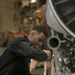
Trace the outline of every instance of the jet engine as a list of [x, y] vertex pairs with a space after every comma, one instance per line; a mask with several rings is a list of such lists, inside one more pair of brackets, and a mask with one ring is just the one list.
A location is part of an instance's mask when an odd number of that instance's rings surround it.
[[[46, 20], [49, 27], [54, 30], [57, 34], [49, 37], [48, 41], [47, 41], [49, 48], [53, 50], [53, 57], [52, 64], [53, 66], [52, 65], [51, 75], [55, 75], [52, 73], [57, 73], [59, 75], [70, 75], [70, 73], [75, 73], [75, 0], [47, 0], [47, 4], [46, 15]], [[58, 73], [57, 72], [59, 71], [60, 72], [62, 73]], [[52, 67], [54, 66], [54, 68]]]

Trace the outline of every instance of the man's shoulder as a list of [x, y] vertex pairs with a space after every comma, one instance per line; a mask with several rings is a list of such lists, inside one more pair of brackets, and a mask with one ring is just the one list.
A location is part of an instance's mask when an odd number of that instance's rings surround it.
[[13, 39], [13, 40], [17, 41], [17, 40], [21, 42], [22, 41], [26, 41], [27, 38], [26, 37], [18, 36]]
[[19, 47], [22, 42], [27, 42], [25, 37], [24, 37], [18, 36], [20, 37], [16, 37], [10, 42], [9, 46], [11, 47], [15, 46], [16, 48]]

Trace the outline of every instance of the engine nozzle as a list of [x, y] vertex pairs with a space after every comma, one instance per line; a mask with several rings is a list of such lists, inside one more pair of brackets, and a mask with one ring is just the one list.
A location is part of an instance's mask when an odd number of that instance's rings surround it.
[[58, 49], [60, 46], [61, 42], [59, 38], [57, 37], [59, 36], [52, 36], [48, 39], [47, 43], [49, 48], [53, 50], [56, 49]]

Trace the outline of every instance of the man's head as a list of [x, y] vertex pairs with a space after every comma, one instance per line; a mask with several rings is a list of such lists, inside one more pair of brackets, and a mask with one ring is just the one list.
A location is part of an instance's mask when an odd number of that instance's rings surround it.
[[35, 26], [31, 31], [29, 35], [29, 39], [31, 43], [37, 46], [42, 45], [42, 43], [46, 38], [48, 35], [47, 31], [46, 31], [45, 27], [41, 26]]

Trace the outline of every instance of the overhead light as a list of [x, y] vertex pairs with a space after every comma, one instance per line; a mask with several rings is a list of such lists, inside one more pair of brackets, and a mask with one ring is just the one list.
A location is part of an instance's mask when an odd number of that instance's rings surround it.
[[30, 3], [36, 3], [38, 1], [36, 0], [31, 0]]

